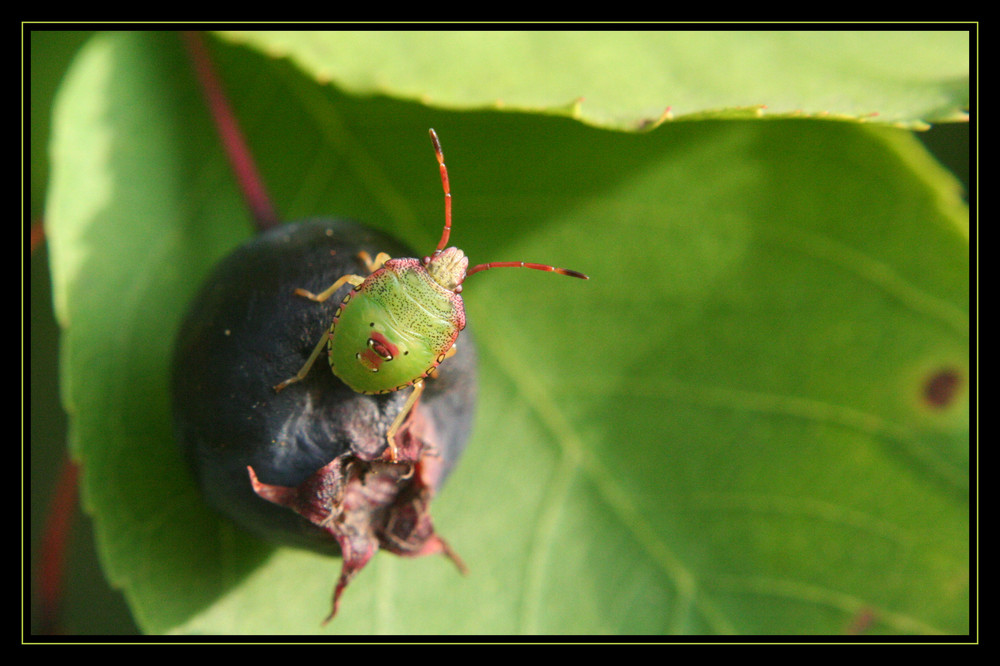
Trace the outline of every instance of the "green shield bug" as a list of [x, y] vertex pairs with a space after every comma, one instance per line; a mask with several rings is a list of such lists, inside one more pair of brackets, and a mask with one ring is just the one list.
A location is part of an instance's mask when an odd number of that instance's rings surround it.
[[322, 336], [305, 363], [297, 373], [273, 387], [277, 391], [304, 379], [325, 348], [333, 373], [356, 392], [367, 394], [389, 393], [413, 386], [413, 391], [388, 430], [389, 460], [396, 461], [396, 434], [422, 393], [424, 379], [431, 375], [439, 364], [455, 352], [458, 335], [465, 326], [464, 302], [460, 296], [465, 279], [476, 273], [494, 268], [519, 267], [552, 272], [583, 279], [590, 279], [582, 273], [548, 265], [522, 262], [490, 262], [468, 268], [468, 259], [460, 248], [448, 246], [452, 220], [450, 183], [440, 143], [435, 130], [429, 132], [438, 163], [445, 197], [445, 224], [441, 238], [433, 254], [423, 258], [392, 258], [381, 252], [373, 259], [364, 252], [359, 256], [370, 274], [366, 277], [352, 274], [344, 275], [319, 294], [296, 288], [295, 294], [322, 303], [346, 283], [354, 287], [343, 299], [330, 327]]

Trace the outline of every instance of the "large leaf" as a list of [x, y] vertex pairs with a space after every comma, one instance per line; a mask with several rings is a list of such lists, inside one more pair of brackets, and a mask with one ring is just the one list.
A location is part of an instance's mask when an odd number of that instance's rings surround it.
[[631, 31], [334, 32], [257, 31], [222, 33], [228, 38], [252, 45], [267, 53], [287, 56], [317, 78], [362, 94], [384, 93], [450, 108], [500, 108], [568, 114], [595, 125], [624, 128], [644, 127], [663, 118], [829, 116], [920, 126], [932, 121], [961, 119], [969, 102], [969, 32], [951, 31]]
[[[382, 553], [347, 589], [339, 617], [323, 631], [338, 633], [835, 633], [860, 627], [875, 633], [968, 633], [969, 430], [968, 219], [955, 184], [903, 130], [828, 121], [709, 121], [668, 125], [642, 135], [603, 131], [560, 117], [492, 112], [448, 112], [387, 98], [354, 98], [244, 48], [218, 45], [215, 51], [227, 86], [279, 208], [288, 219], [331, 213], [359, 218], [429, 251], [440, 233], [444, 203], [425, 128], [436, 127], [447, 155], [455, 203], [454, 241], [476, 261], [521, 259], [556, 263], [590, 273], [587, 283], [526, 271], [497, 271], [470, 278], [464, 296], [482, 353], [480, 410], [469, 451], [434, 506], [436, 526], [471, 567], [464, 579], [442, 557], [407, 561]], [[74, 455], [84, 464], [83, 489], [109, 579], [125, 590], [140, 625], [148, 632], [307, 633], [319, 630], [340, 562], [267, 545], [241, 533], [203, 506], [172, 438], [167, 391], [171, 344], [184, 309], [212, 264], [253, 233], [175, 35], [119, 33], [97, 36], [81, 54], [61, 91], [54, 122], [52, 183], [47, 210], [57, 311], [63, 330], [63, 400], [72, 417]]]

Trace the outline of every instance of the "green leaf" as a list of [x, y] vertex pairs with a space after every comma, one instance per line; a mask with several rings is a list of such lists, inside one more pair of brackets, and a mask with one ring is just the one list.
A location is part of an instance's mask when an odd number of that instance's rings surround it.
[[392, 31], [328, 32], [262, 31], [225, 32], [221, 35], [273, 55], [286, 56], [312, 76], [358, 94], [385, 94], [452, 109], [500, 108], [571, 115], [589, 124], [622, 129], [647, 127], [667, 117], [680, 119], [811, 116], [866, 120], [926, 128], [926, 123], [964, 118], [969, 102], [969, 33], [964, 30], [942, 31], [682, 31]]
[[214, 262], [253, 233], [176, 35], [117, 33], [96, 36], [81, 53], [61, 89], [53, 122], [51, 187], [47, 207], [55, 301], [62, 327], [63, 400], [72, 419], [72, 451], [83, 464], [82, 487], [108, 577], [125, 591], [140, 626], [149, 633], [668, 633], [829, 634], [861, 628], [872, 633], [968, 633], [969, 279], [968, 215], [955, 182], [901, 129], [811, 120], [706, 121], [666, 125], [645, 134], [610, 132], [552, 115], [445, 111], [387, 97], [356, 97], [316, 83], [290, 65], [233, 45], [214, 45], [223, 78], [277, 206], [288, 220], [324, 213], [355, 217], [430, 250], [444, 220], [441, 187], [426, 128], [437, 128], [449, 166], [456, 214], [452, 239], [476, 261], [547, 261], [589, 273], [589, 283], [526, 271], [497, 271], [471, 277], [463, 294], [482, 358], [480, 408], [468, 452], [433, 507], [437, 529], [471, 567], [462, 578], [444, 558], [403, 559], [382, 553], [350, 584], [335, 622], [321, 629], [340, 561], [268, 546], [242, 533], [203, 506], [173, 438], [167, 395], [171, 347], [183, 311]]

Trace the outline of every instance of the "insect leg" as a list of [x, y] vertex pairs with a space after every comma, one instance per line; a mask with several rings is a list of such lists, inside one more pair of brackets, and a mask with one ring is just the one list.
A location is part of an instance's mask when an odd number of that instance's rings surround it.
[[344, 284], [349, 283], [356, 287], [363, 283], [365, 278], [357, 275], [349, 274], [343, 276], [336, 281], [328, 288], [319, 294], [314, 294], [304, 289], [298, 288], [293, 292], [298, 295], [320, 303], [324, 302]]
[[374, 272], [383, 266], [385, 262], [392, 258], [387, 253], [381, 252], [378, 253], [373, 261], [368, 253], [364, 251], [358, 253], [358, 258], [364, 263], [369, 274]]
[[387, 433], [387, 439], [390, 450], [390, 461], [395, 462], [397, 458], [395, 436], [424, 390], [424, 386], [422, 381], [416, 381], [413, 386], [414, 389], [408, 398], [403, 407], [390, 426]]
[[279, 392], [290, 384], [300, 381], [306, 376], [326, 345], [330, 336], [330, 331], [325, 331], [310, 356], [306, 362], [296, 375], [274, 386], [275, 392]]

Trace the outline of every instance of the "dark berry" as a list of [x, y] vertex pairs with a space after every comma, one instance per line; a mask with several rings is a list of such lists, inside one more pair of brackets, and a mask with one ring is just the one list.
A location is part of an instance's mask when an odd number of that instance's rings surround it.
[[297, 372], [331, 323], [342, 293], [320, 304], [292, 294], [296, 287], [319, 293], [344, 274], [365, 274], [359, 252], [412, 258], [416, 253], [386, 235], [349, 221], [319, 219], [280, 226], [239, 247], [216, 268], [193, 303], [178, 336], [172, 388], [177, 435], [208, 503], [246, 529], [276, 543], [343, 556], [342, 574], [335, 591], [334, 614], [341, 590], [378, 548], [409, 556], [441, 552], [463, 565], [434, 531], [428, 505], [462, 453], [470, 429], [475, 397], [475, 349], [467, 328], [459, 341], [457, 353], [440, 366], [396, 439], [399, 462], [387, 462], [387, 431], [412, 388], [381, 395], [357, 394], [332, 373], [324, 355], [304, 380], [276, 393], [273, 386]]

